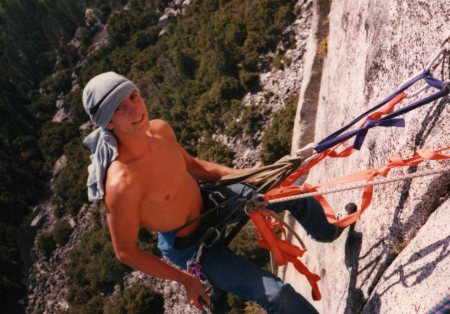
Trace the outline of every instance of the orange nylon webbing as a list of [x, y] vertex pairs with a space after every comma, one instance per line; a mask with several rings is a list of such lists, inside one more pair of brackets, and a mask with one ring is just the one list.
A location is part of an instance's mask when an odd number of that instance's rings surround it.
[[[386, 176], [392, 168], [416, 165], [425, 160], [441, 160], [450, 158], [450, 156], [440, 153], [450, 148], [448, 147], [434, 151], [424, 149], [419, 149], [413, 157], [405, 159], [398, 157], [391, 157], [389, 162], [384, 167], [363, 171], [326, 183], [313, 185], [305, 182], [302, 186], [294, 186], [292, 185], [296, 180], [326, 157], [337, 158], [342, 158], [350, 156], [355, 150], [352, 146], [346, 148], [339, 152], [336, 151], [347, 141], [345, 141], [321, 153], [306, 165], [300, 167], [276, 187], [267, 192], [264, 196], [267, 201], [274, 199], [310, 192], [316, 192], [318, 188], [333, 185], [358, 181], [365, 180], [369, 182], [375, 177], [380, 175]], [[260, 210], [248, 213], [257, 230], [257, 239], [260, 246], [272, 252], [278, 265], [284, 265], [290, 261], [301, 274], [305, 275], [312, 288], [312, 295], [314, 300], [320, 300], [321, 296], [317, 282], [321, 279], [318, 275], [309, 271], [307, 267], [300, 261], [299, 257], [303, 256], [305, 251], [296, 246], [291, 244], [277, 236], [273, 229], [280, 230], [285, 235], [285, 229], [273, 219], [275, 214], [267, 216], [267, 212]], [[361, 204], [356, 212], [347, 216], [343, 219], [337, 220], [336, 215], [326, 200], [322, 195], [314, 197], [321, 205], [325, 213], [328, 222], [334, 224], [339, 227], [345, 227], [355, 222], [370, 204], [373, 196], [373, 186], [369, 186], [364, 188]], [[396, 105], [404, 99], [408, 94], [402, 92], [378, 110], [368, 116], [362, 121], [361, 126], [364, 125], [367, 119], [378, 120], [384, 115], [392, 113]]]
[[285, 234], [286, 234], [285, 228], [281, 225], [280, 220], [276, 213], [265, 210], [257, 210], [249, 213], [249, 216], [256, 228], [257, 232], [257, 241], [261, 247], [272, 252], [278, 265], [285, 265], [289, 262], [293, 264], [297, 271], [305, 276], [311, 286], [313, 299], [316, 300], [321, 300], [321, 294], [317, 283], [321, 279], [318, 275], [309, 271], [307, 267], [303, 264], [299, 258], [303, 255], [305, 251], [281, 238], [273, 230], [278, 230]]
[[[302, 186], [295, 186], [281, 187], [272, 190], [264, 196], [267, 200], [296, 195], [301, 193], [316, 192], [319, 188], [334, 185], [359, 181], [363, 181], [372, 182], [376, 176], [382, 176], [386, 177], [390, 170], [397, 167], [401, 167], [418, 165], [425, 160], [440, 160], [449, 159], [450, 155], [446, 155], [441, 152], [450, 150], [450, 146], [433, 151], [423, 148], [418, 150], [414, 156], [409, 158], [403, 159], [397, 156], [391, 157], [388, 163], [382, 167], [363, 171], [328, 182], [313, 185], [305, 182]], [[328, 221], [328, 222], [340, 227], [345, 227], [355, 222], [370, 204], [373, 196], [373, 186], [366, 186], [363, 191], [362, 200], [357, 212], [349, 215], [339, 220], [337, 220], [334, 212], [324, 197], [320, 195], [314, 197], [322, 206]]]
[[[313, 299], [316, 300], [321, 300], [321, 294], [318, 285], [320, 278], [317, 274], [310, 272], [308, 268], [303, 264], [300, 259], [306, 251], [278, 237], [274, 230], [279, 230], [286, 236], [285, 228], [280, 224], [278, 215], [269, 211], [257, 210], [249, 213], [250, 218], [256, 227], [257, 233], [257, 241], [261, 247], [272, 252], [278, 265], [285, 265], [289, 262], [293, 264], [297, 271], [305, 276], [311, 286]], [[338, 184], [347, 183], [364, 180], [371, 181], [377, 176], [386, 176], [392, 168], [417, 165], [426, 160], [440, 160], [449, 159], [450, 155], [446, 155], [441, 152], [450, 150], [450, 146], [433, 151], [424, 148], [417, 150], [416, 154], [412, 157], [404, 159], [400, 157], [391, 157], [389, 161], [385, 166], [375, 169], [371, 169], [355, 173], [351, 175], [325, 183], [313, 185], [305, 183], [301, 186], [278, 187], [275, 194], [266, 193], [265, 198], [267, 200], [310, 192], [316, 192], [318, 188]], [[355, 222], [370, 204], [373, 196], [373, 186], [369, 186], [364, 188], [361, 204], [356, 212], [338, 220], [333, 210], [326, 200], [322, 195], [314, 197], [321, 205], [325, 213], [328, 222], [339, 227], [345, 227]]]
[[[356, 150], [351, 146], [346, 148], [339, 152], [337, 152], [338, 148], [342, 147], [348, 140], [346, 140], [338, 144], [334, 147], [324, 151], [318, 155], [315, 159], [312, 160], [307, 164], [299, 168], [295, 171], [275, 188], [285, 186], [290, 186], [300, 177], [307, 172], [322, 160], [327, 157], [336, 158], [344, 158], [349, 156]], [[391, 114], [394, 110], [396, 105], [402, 101], [407, 95], [406, 93], [402, 92], [387, 103], [383, 106], [368, 116], [360, 123], [359, 127], [361, 127], [365, 124], [368, 119], [374, 120], [375, 121], [380, 119], [384, 115]]]

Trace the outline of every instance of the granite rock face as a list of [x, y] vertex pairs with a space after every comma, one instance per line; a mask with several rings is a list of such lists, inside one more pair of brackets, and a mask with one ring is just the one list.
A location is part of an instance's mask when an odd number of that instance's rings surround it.
[[[332, 243], [319, 243], [307, 238], [308, 251], [303, 259], [311, 270], [321, 275], [320, 287], [323, 296], [321, 301], [312, 301], [309, 284], [290, 267], [281, 270], [279, 274], [306, 297], [322, 313], [424, 313], [449, 294], [450, 262], [448, 246], [450, 242], [449, 201], [450, 173], [441, 174], [408, 180], [375, 187], [372, 203], [359, 220]], [[403, 81], [424, 68], [450, 30], [450, 8], [441, 1], [390, 1], [345, 0], [331, 2], [328, 14], [323, 2], [315, 2], [313, 24], [307, 46], [308, 56], [306, 62], [292, 150], [300, 148], [310, 142], [316, 142], [340, 128], [396, 90]], [[386, 164], [390, 156], [410, 157], [420, 147], [436, 149], [450, 145], [450, 100], [446, 97], [404, 115], [405, 128], [375, 128], [370, 130], [360, 151], [345, 159], [328, 158], [311, 170], [306, 181], [311, 183], [324, 182], [361, 170], [380, 167]], [[336, 211], [342, 211], [347, 203], [354, 202], [359, 205], [362, 195], [361, 189], [327, 196], [327, 200]], [[450, 169], [449, 161], [437, 162], [425, 162], [417, 167], [397, 168], [390, 173], [396, 175], [437, 168]], [[434, 71], [435, 77], [449, 79], [449, 60], [438, 64]], [[317, 31], [323, 29], [323, 21], [329, 21], [328, 35]], [[323, 51], [326, 42], [326, 53], [321, 64], [317, 59]], [[399, 103], [399, 108], [416, 100], [412, 98]], [[298, 233], [306, 239], [307, 235], [297, 226]], [[311, 127], [315, 130], [313, 134], [306, 134]], [[412, 94], [417, 88], [406, 91]]]

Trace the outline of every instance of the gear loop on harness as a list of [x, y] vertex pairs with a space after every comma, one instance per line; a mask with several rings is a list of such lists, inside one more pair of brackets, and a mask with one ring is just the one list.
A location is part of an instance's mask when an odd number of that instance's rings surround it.
[[[210, 193], [209, 196], [208, 195], [210, 201], [214, 204], [217, 209], [222, 207], [224, 206], [223, 202], [224, 200], [225, 202], [226, 198], [221, 192], [217, 191], [214, 191]], [[219, 196], [222, 200], [222, 203], [218, 203], [220, 202], [214, 197], [215, 195]]]

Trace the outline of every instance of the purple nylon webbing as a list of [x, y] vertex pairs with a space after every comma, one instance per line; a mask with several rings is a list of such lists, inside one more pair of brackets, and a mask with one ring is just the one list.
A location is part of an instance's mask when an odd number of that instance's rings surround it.
[[400, 115], [411, 111], [431, 102], [432, 102], [448, 94], [450, 91], [448, 87], [444, 87], [443, 89], [436, 93], [430, 95], [413, 103], [398, 110], [386, 116], [381, 119], [380, 120], [390, 119]]
[[424, 79], [429, 85], [437, 89], [442, 90], [444, 87], [444, 83], [441, 81], [436, 79], [431, 76], [425, 76]]
[[374, 121], [369, 119], [363, 127], [340, 135], [330, 139], [326, 141], [322, 141], [313, 149], [319, 153], [354, 136], [358, 136], [357, 137], [353, 146], [356, 149], [360, 149], [364, 141], [365, 135], [367, 134], [368, 130], [374, 127], [379, 126], [392, 127], [390, 126], [400, 127], [404, 127], [404, 119], [392, 119], [398, 116], [418, 108], [438, 99], [448, 94], [450, 90], [442, 84], [443, 88], [438, 92], [430, 95], [424, 98], [414, 102], [409, 105], [394, 112], [388, 115], [377, 121]]
[[[376, 126], [395, 127], [404, 127], [404, 119], [393, 119], [393, 118], [418, 108], [448, 94], [450, 89], [441, 81], [433, 78], [429, 72], [423, 72], [403, 85], [395, 92], [373, 108], [367, 111], [354, 120], [349, 124], [319, 142], [313, 149], [318, 153], [322, 152], [327, 149], [356, 135], [356, 138], [353, 147], [359, 150], [362, 145], [368, 130]], [[363, 127], [343, 134], [342, 133], [352, 126], [362, 118], [371, 112], [377, 109], [399, 94], [416, 82], [422, 78], [431, 86], [440, 90], [440, 91], [417, 101], [388, 115], [377, 121], [374, 121], [369, 119]]]
[[364, 141], [366, 135], [369, 129], [377, 126], [392, 127], [392, 126], [397, 127], [404, 127], [405, 123], [404, 119], [395, 119], [377, 120], [379, 121], [368, 119], [364, 126], [357, 132], [353, 146], [354, 148], [358, 150], [361, 148]]
[[[410, 80], [399, 87], [400, 88], [387, 97], [376, 105], [370, 109], [363, 113], [348, 124], [330, 135], [326, 137], [319, 142], [318, 143], [317, 147], [342, 133], [351, 127], [363, 118], [374, 111], [378, 109], [387, 103], [402, 92], [421, 79], [425, 77], [430, 75], [428, 71], [424, 71], [419, 74], [415, 77]], [[319, 151], [315, 150], [319, 153], [324, 150]]]

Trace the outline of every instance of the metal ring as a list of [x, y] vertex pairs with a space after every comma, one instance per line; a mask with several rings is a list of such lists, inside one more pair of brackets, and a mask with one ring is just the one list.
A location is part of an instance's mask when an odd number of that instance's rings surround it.
[[213, 192], [209, 194], [209, 200], [217, 207], [221, 207], [222, 205], [222, 203], [219, 203], [214, 197], [214, 195], [218, 195], [221, 199], [222, 197], [222, 202], [226, 200], [226, 198], [221, 192], [217, 191], [213, 191]]
[[250, 212], [249, 213], [249, 209], [247, 205], [249, 203], [246, 202], [244, 206], [244, 210], [243, 210], [246, 215], [249, 216]]

